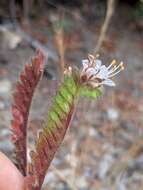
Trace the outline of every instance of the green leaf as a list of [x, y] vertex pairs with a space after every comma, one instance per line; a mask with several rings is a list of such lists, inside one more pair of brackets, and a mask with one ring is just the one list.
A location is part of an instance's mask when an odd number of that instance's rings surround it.
[[68, 92], [70, 91], [66, 90], [68, 89], [63, 86], [61, 86], [60, 90], [59, 90], [61, 94], [65, 99], [66, 100], [69, 102], [71, 102], [73, 98], [73, 96]]
[[75, 94], [77, 89], [77, 85], [75, 83], [74, 79], [72, 77], [66, 76], [65, 77], [65, 83], [67, 88], [69, 92], [73, 95]]
[[102, 93], [100, 89], [99, 91], [99, 88], [95, 89], [91, 89], [87, 87], [81, 87], [80, 90], [80, 95], [84, 97], [87, 97], [93, 99], [97, 98], [97, 97], [101, 96]]
[[67, 101], [66, 102], [60, 94], [56, 96], [55, 99], [56, 101], [64, 112], [67, 113], [69, 112], [69, 108], [70, 109], [68, 104]]
[[53, 111], [52, 110], [49, 114], [49, 115], [54, 122], [60, 121], [59, 120], [59, 118], [57, 114]]

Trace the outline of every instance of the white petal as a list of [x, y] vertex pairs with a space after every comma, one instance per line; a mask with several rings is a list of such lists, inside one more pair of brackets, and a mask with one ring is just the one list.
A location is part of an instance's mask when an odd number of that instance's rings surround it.
[[95, 74], [95, 69], [93, 68], [88, 68], [86, 72], [88, 78], [89, 76], [90, 78], [90, 76]]
[[106, 80], [102, 82], [102, 84], [110, 86], [115, 86], [116, 84], [110, 79], [106, 79]]
[[107, 79], [109, 74], [108, 75], [108, 70], [106, 66], [104, 64], [102, 67], [101, 65], [100, 71], [97, 76], [98, 77], [102, 79]]
[[88, 59], [83, 59], [82, 62], [84, 70], [85, 69], [87, 68], [89, 63]]
[[99, 69], [100, 68], [102, 64], [101, 60], [97, 59], [96, 58], [95, 64], [96, 62], [96, 68]]

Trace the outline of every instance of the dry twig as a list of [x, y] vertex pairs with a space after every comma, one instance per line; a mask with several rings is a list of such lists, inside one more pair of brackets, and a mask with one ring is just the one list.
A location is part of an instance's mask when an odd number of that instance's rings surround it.
[[107, 10], [105, 19], [101, 29], [100, 35], [96, 46], [94, 50], [94, 54], [98, 53], [101, 47], [106, 35], [107, 29], [109, 25], [109, 23], [111, 19], [114, 9], [114, 0], [108, 0], [107, 5]]
[[62, 11], [62, 15], [55, 17], [55, 15], [53, 19], [51, 16], [51, 20], [53, 24], [54, 34], [55, 32], [55, 41], [59, 55], [59, 65], [60, 71], [59, 73], [62, 81], [63, 78], [63, 75], [65, 67], [65, 52], [66, 48], [65, 50], [64, 39], [64, 33], [63, 24], [64, 14]]

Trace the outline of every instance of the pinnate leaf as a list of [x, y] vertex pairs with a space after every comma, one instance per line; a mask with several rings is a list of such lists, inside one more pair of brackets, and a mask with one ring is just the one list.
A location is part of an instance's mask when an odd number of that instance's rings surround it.
[[15, 145], [16, 160], [19, 168], [22, 173], [25, 177], [26, 173], [27, 163], [27, 150], [26, 145], [27, 145], [26, 141], [27, 133], [27, 125], [29, 113], [29, 111], [32, 100], [33, 95], [39, 81], [42, 75], [44, 66], [45, 57], [41, 51], [37, 51], [37, 52], [35, 56], [32, 60], [30, 64], [26, 64], [24, 68], [24, 69], [20, 75], [20, 79], [18, 83], [16, 84], [16, 88], [15, 92], [13, 96], [12, 113], [13, 117], [12, 124], [12, 129], [13, 133], [12, 134], [12, 139]]
[[61, 85], [57, 94], [53, 101], [53, 104], [49, 112], [47, 121], [46, 121], [42, 132], [40, 132], [38, 140], [36, 144], [35, 151], [32, 151], [31, 154], [32, 162], [29, 167], [30, 169], [29, 174], [31, 174], [34, 176], [36, 187], [33, 188], [37, 189], [36, 188], [40, 189], [42, 185], [46, 172], [57, 150], [62, 142], [73, 115], [75, 105], [78, 94], [79, 89], [79, 85], [76, 80], [73, 76], [65, 76], [65, 78], [63, 84]]
[[96, 88], [97, 89], [90, 89], [89, 87], [83, 86], [85, 87], [81, 87], [80, 90], [80, 95], [86, 97], [93, 99], [95, 99], [100, 96], [102, 95], [100, 94], [102, 94], [100, 89]]

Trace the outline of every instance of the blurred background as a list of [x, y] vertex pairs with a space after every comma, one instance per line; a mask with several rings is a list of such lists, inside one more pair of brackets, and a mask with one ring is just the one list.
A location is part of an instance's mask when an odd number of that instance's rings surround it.
[[82, 99], [79, 104], [74, 120], [67, 134], [61, 147], [52, 163], [44, 182], [43, 189], [56, 190], [143, 190], [143, 0], [74, 0], [70, 1], [62, 0], [1, 0], [0, 3], [0, 150], [2, 151], [12, 159], [14, 148], [10, 140], [10, 123], [12, 118], [11, 113], [12, 94], [20, 72], [25, 64], [34, 54], [37, 48], [42, 49], [48, 56], [48, 60], [45, 67], [44, 76], [39, 85], [33, 101], [29, 123], [29, 138], [28, 151], [34, 148], [34, 142], [49, 107], [51, 105], [52, 97], [55, 93], [62, 74], [64, 67], [75, 65], [81, 68], [81, 60], [87, 57], [88, 53], [99, 53], [103, 63], [108, 65], [113, 58], [124, 62], [125, 66], [125, 70], [115, 80], [117, 86], [114, 88], [105, 88], [103, 92], [103, 96], [96, 101]]

